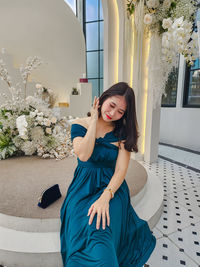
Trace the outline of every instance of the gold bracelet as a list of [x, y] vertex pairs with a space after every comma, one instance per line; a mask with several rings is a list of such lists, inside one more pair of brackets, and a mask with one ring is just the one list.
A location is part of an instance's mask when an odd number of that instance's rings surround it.
[[111, 194], [111, 198], [115, 197], [114, 196], [114, 194], [111, 188], [105, 188], [104, 191], [106, 190], [110, 191]]

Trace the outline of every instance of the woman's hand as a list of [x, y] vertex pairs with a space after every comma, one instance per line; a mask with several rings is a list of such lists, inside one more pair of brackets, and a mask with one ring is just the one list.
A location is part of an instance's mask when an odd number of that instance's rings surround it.
[[98, 115], [99, 101], [99, 96], [98, 99], [95, 95], [93, 105], [90, 111], [91, 115], [91, 119], [95, 121], [99, 120], [98, 119]]
[[96, 229], [97, 228], [98, 230], [100, 226], [101, 216], [102, 218], [102, 228], [105, 229], [105, 224], [106, 218], [107, 216], [107, 223], [108, 227], [110, 224], [109, 207], [109, 202], [111, 198], [110, 193], [109, 191], [104, 191], [100, 197], [100, 198], [95, 201], [90, 207], [88, 211], [88, 217], [90, 214], [89, 225], [91, 224], [96, 213], [97, 213]]

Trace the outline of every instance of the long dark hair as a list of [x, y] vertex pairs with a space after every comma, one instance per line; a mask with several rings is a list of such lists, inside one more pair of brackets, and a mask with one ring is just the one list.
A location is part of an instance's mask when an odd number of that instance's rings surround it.
[[[138, 148], [137, 143], [139, 135], [138, 129], [138, 125], [136, 115], [135, 99], [135, 95], [133, 90], [127, 83], [123, 82], [120, 82], [115, 84], [105, 91], [102, 94], [99, 98], [99, 104], [100, 106], [98, 110], [98, 117], [102, 116], [101, 115], [101, 108], [104, 101], [111, 96], [120, 95], [125, 97], [127, 107], [126, 110], [121, 119], [112, 122], [115, 124], [114, 134], [117, 138], [118, 136], [119, 144], [124, 138], [124, 145], [125, 149], [131, 152], [138, 152]], [[86, 115], [91, 116], [90, 112], [89, 111]]]

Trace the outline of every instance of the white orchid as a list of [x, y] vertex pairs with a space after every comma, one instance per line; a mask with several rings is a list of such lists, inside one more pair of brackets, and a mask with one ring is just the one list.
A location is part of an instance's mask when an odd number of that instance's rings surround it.
[[172, 24], [172, 29], [175, 29], [179, 27], [183, 26], [183, 22], [184, 16], [181, 17], [176, 19], [175, 18], [173, 25]]
[[[175, 55], [176, 53], [180, 53], [184, 55], [186, 59], [192, 66], [193, 62], [191, 61], [198, 57], [198, 41], [197, 34], [195, 34], [192, 30], [192, 24], [187, 22], [188, 21], [183, 21], [183, 17], [180, 18], [176, 19], [173, 24], [169, 27], [169, 31], [164, 33], [163, 32], [162, 41], [162, 45], [164, 49], [162, 50], [163, 54], [163, 58], [170, 63]], [[190, 38], [191, 39], [193, 40], [189, 42]]]

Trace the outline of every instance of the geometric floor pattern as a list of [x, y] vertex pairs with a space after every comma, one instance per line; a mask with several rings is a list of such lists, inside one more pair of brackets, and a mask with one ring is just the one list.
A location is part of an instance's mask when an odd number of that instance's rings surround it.
[[[164, 191], [164, 201], [163, 212], [160, 219], [156, 225], [152, 230], [157, 240], [156, 246], [148, 261], [144, 266], [147, 267], [176, 267], [181, 266], [196, 267], [200, 267], [200, 172], [189, 169], [188, 168], [162, 158], [158, 157], [158, 161], [151, 164], [143, 161], [142, 164], [151, 172], [158, 176], [163, 185]], [[199, 163], [200, 161], [200, 154], [199, 156]]]

